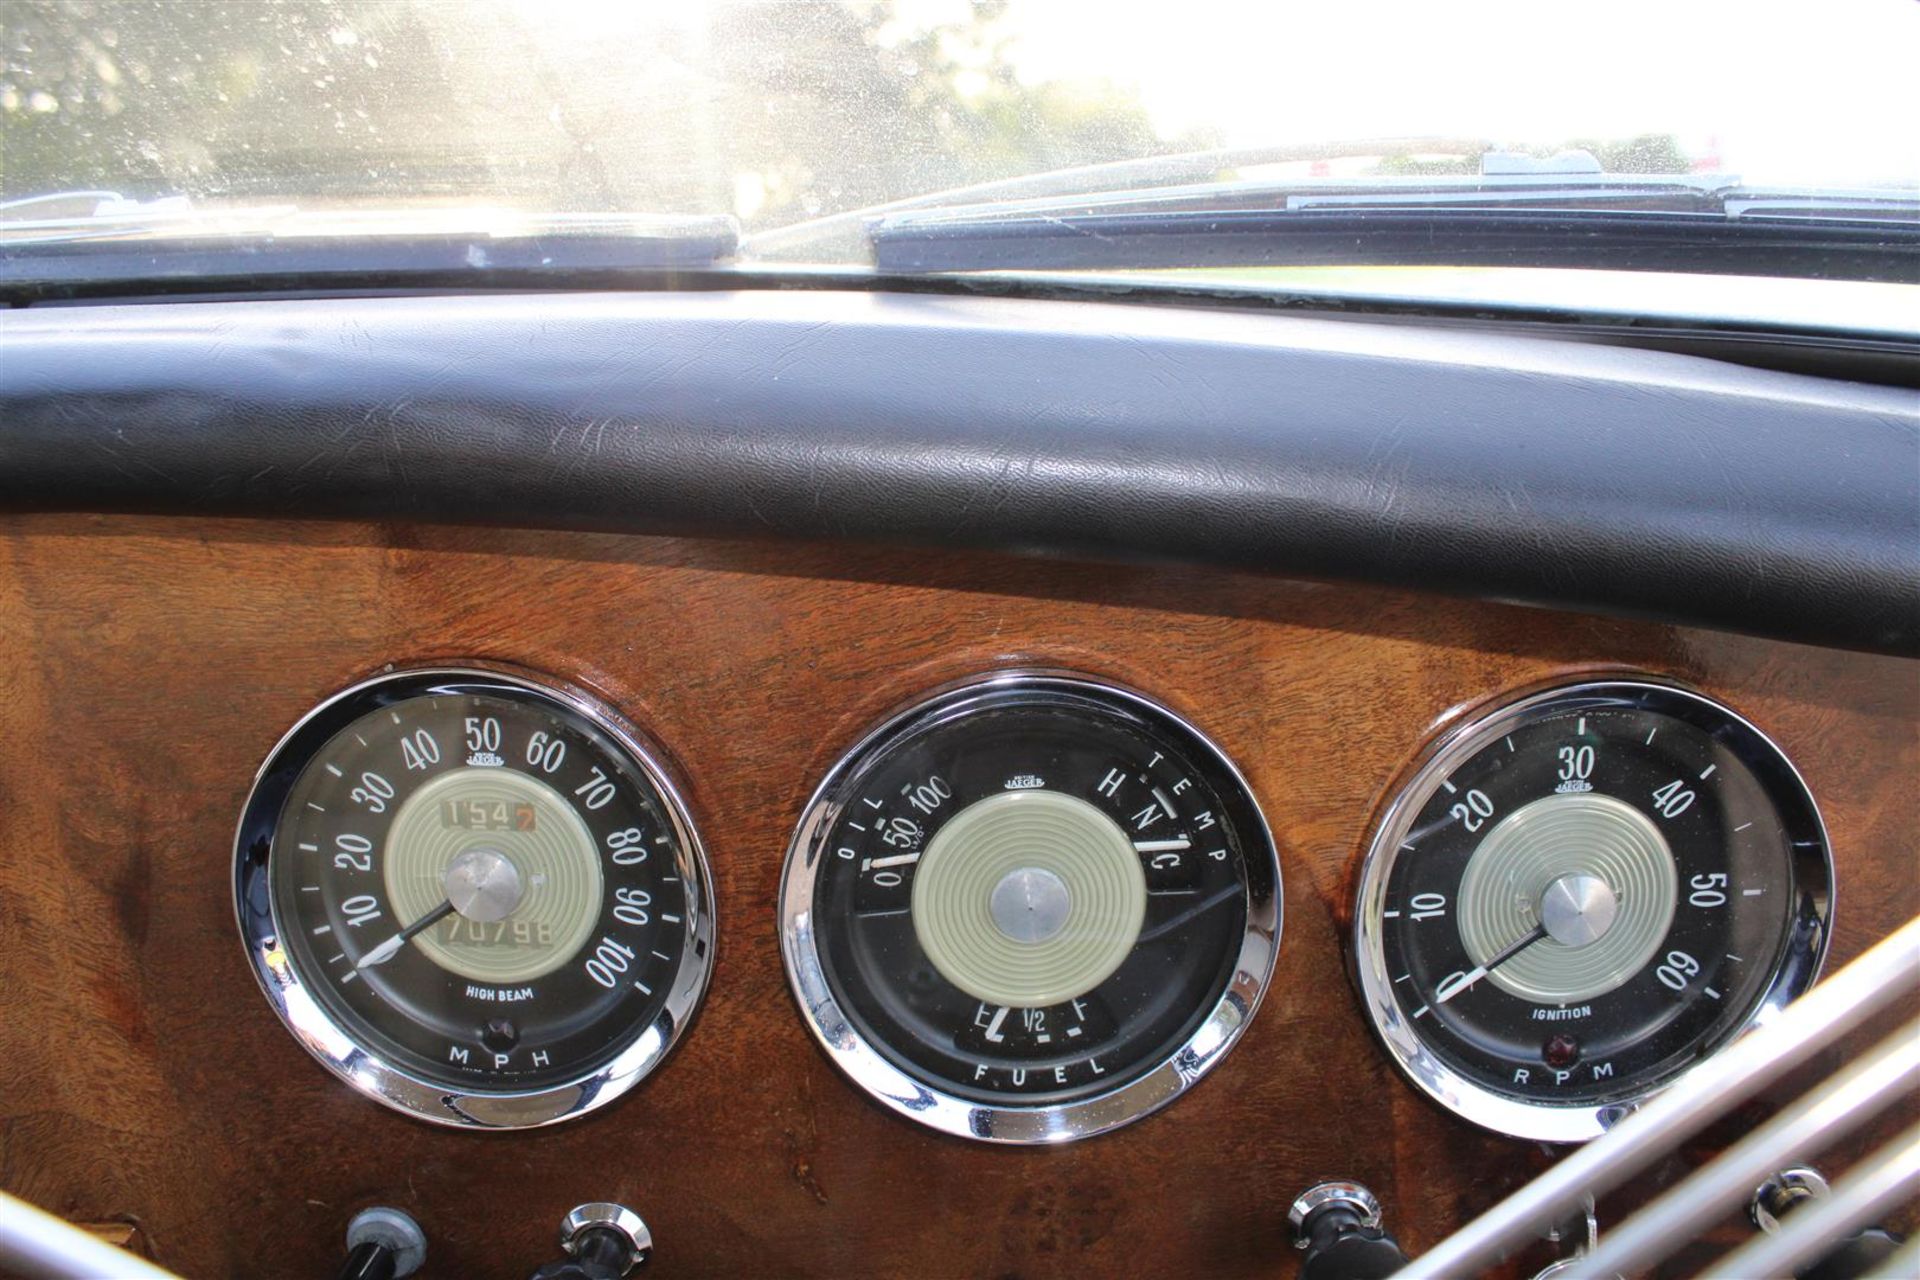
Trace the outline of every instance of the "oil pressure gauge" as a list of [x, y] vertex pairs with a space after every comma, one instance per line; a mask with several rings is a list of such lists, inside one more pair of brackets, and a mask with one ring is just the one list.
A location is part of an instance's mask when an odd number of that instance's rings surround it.
[[553, 1122], [603, 1105], [645, 1077], [681, 1035], [705, 989], [712, 962], [713, 927], [707, 869], [689, 817], [661, 763], [629, 725], [582, 693], [524, 673], [481, 668], [398, 671], [346, 690], [310, 713], [281, 742], [262, 769], [238, 829], [235, 884], [241, 928], [252, 964], [277, 1013], [309, 1052], [353, 1086], [396, 1108], [451, 1126], [519, 1127]]
[[1813, 983], [1827, 942], [1833, 876], [1826, 834], [1811, 796], [1788, 760], [1759, 730], [1729, 709], [1695, 692], [1653, 681], [1607, 680], [1538, 692], [1445, 734], [1383, 812], [1366, 857], [1355, 915], [1355, 963], [1369, 1015], [1395, 1061], [1422, 1090], [1467, 1119], [1513, 1136], [1552, 1141], [1584, 1141]]
[[1243, 780], [1219, 750], [1178, 716], [1138, 695], [1081, 677], [1013, 672], [950, 688], [885, 723], [840, 762], [815, 793], [789, 850], [781, 901], [785, 958], [795, 994], [816, 1037], [858, 1085], [896, 1111], [933, 1128], [983, 1140], [1023, 1143], [1067, 1140], [1113, 1128], [1167, 1103], [1213, 1066], [1243, 1031], [1271, 974], [1279, 929], [1278, 864], [1269, 831]]

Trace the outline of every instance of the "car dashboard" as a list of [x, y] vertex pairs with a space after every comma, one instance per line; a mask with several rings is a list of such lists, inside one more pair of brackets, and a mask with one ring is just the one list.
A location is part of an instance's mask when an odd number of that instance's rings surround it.
[[[1073, 300], [820, 291], [221, 299], [19, 308], [0, 316], [0, 630], [9, 658], [0, 708], [0, 989], [0, 1187], [186, 1276], [334, 1274], [354, 1215], [389, 1206], [420, 1224], [430, 1275], [521, 1275], [556, 1253], [554, 1227], [574, 1206], [625, 1205], [646, 1220], [653, 1271], [673, 1275], [1290, 1275], [1301, 1192], [1362, 1185], [1402, 1250], [1417, 1258], [1667, 1090], [1920, 912], [1910, 835], [1920, 824], [1920, 414], [1910, 390], [1512, 329]], [[1753, 1101], [1597, 1204], [1600, 1235], [1771, 1114]], [[1731, 1213], [1702, 1224], [1673, 1264], [1701, 1267], [1752, 1232]], [[1565, 1252], [1542, 1231], [1500, 1266], [1531, 1277]], [[1861, 1158], [1853, 1137], [1820, 1156], [1830, 1172]]]

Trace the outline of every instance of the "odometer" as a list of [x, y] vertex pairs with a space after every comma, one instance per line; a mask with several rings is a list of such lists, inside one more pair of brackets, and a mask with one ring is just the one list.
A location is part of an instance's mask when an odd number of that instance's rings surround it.
[[703, 994], [712, 962], [712, 920], [706, 867], [688, 816], [654, 753], [612, 712], [577, 691], [515, 671], [476, 669], [397, 672], [349, 689], [312, 712], [282, 741], [263, 768], [241, 823], [235, 879], [242, 930], [257, 974], [284, 1021], [311, 1053], [354, 1086], [399, 1109], [449, 1124], [492, 1127], [543, 1124], [603, 1105], [646, 1075], [676, 1040]]
[[1833, 876], [1825, 832], [1810, 794], [1778, 747], [1733, 711], [1697, 693], [1651, 681], [1605, 681], [1538, 693], [1446, 734], [1384, 813], [1367, 855], [1356, 913], [1356, 962], [1370, 1015], [1393, 1056], [1421, 1088], [1469, 1120], [1517, 1136], [1565, 1142], [1588, 1138], [1812, 983], [1825, 946]]
[[1279, 926], [1277, 857], [1265, 823], [1244, 782], [1221, 752], [1182, 719], [1138, 695], [1076, 676], [1012, 673], [945, 690], [883, 725], [843, 759], [818, 790], [791, 845], [781, 900], [788, 974], [815, 1034], [860, 1087], [917, 1122], [974, 1138], [1012, 1142], [1057, 1141], [1109, 1129], [1165, 1104], [1216, 1063], [1242, 1031], [1271, 973]]

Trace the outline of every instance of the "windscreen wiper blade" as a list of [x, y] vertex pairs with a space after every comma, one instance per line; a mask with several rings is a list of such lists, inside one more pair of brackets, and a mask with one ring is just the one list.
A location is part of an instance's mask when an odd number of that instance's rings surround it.
[[730, 216], [522, 214], [495, 210], [391, 211], [304, 214], [278, 209], [184, 214], [176, 211], [43, 221], [0, 220], [0, 289], [42, 297], [124, 281], [140, 290], [191, 288], [213, 292], [238, 283], [257, 290], [263, 281], [334, 285], [376, 281], [383, 287], [472, 286], [540, 278], [706, 268], [731, 261], [739, 248], [739, 224]]
[[902, 213], [874, 219], [866, 229], [878, 270], [900, 274], [1024, 270], [1069, 271], [1374, 265], [1568, 268], [1920, 282], [1920, 197], [1897, 192], [1772, 192], [1744, 187], [1723, 178], [1594, 175], [1571, 181], [1462, 179], [1348, 183], [1226, 183], [1087, 200], [1009, 203]]
[[921, 209], [972, 207], [985, 203], [1043, 199], [1085, 199], [1091, 192], [1118, 195], [1143, 189], [1169, 189], [1181, 184], [1215, 184], [1222, 174], [1254, 167], [1400, 155], [1463, 158], [1487, 154], [1493, 145], [1486, 140], [1423, 136], [1395, 136], [1215, 149], [1151, 155], [986, 180], [956, 188], [918, 194], [858, 209], [838, 211], [753, 233], [741, 242], [742, 257], [760, 261], [834, 261], [857, 255], [865, 245], [865, 226], [886, 215]]

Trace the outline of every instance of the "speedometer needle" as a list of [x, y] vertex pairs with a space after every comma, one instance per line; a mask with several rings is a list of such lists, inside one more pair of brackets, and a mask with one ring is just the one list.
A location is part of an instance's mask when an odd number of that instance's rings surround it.
[[354, 965], [355, 970], [369, 968], [383, 963], [390, 959], [412, 938], [454, 911], [452, 900], [446, 900], [395, 935], [363, 955]]
[[1441, 984], [1436, 990], [1433, 1002], [1435, 1006], [1442, 1005], [1470, 988], [1496, 968], [1532, 944], [1548, 936], [1547, 927], [1541, 923], [1526, 935], [1512, 943], [1484, 963]]

